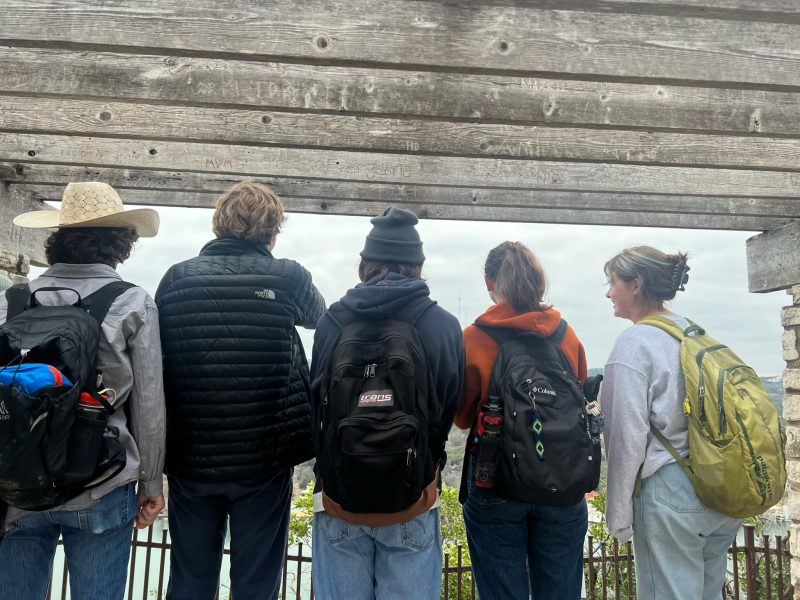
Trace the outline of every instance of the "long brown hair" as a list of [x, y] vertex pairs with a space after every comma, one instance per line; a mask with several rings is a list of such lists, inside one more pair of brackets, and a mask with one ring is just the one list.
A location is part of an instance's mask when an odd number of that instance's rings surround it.
[[520, 242], [504, 242], [490, 251], [485, 263], [484, 272], [493, 284], [494, 290], [516, 310], [520, 312], [539, 311], [545, 310], [547, 306], [542, 304], [543, 298], [547, 290], [547, 277], [540, 263], [531, 250]]

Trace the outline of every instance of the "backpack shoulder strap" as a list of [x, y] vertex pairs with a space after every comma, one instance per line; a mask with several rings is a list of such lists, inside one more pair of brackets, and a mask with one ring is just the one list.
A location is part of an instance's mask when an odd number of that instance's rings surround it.
[[575, 370], [561, 347], [561, 343], [564, 338], [568, 328], [567, 320], [561, 319], [555, 330], [548, 336], [541, 336], [533, 332], [528, 332], [502, 327], [489, 326], [475, 322], [474, 325], [485, 332], [497, 342], [501, 348], [504, 343], [522, 335], [538, 337], [551, 343], [550, 347], [553, 351], [553, 355], [557, 358], [565, 369], [574, 376], [577, 377]]
[[125, 281], [115, 281], [105, 285], [83, 299], [82, 304], [89, 314], [100, 324], [102, 324], [112, 303], [123, 293], [136, 285]]
[[6, 319], [7, 321], [21, 313], [26, 309], [31, 292], [28, 284], [17, 284], [7, 289], [5, 293], [7, 304], [7, 312]]
[[665, 316], [659, 315], [651, 315], [635, 323], [640, 324], [649, 325], [660, 329], [670, 334], [680, 342], [687, 336], [694, 335], [704, 335], [705, 331], [702, 327], [688, 319], [690, 326], [684, 329], [674, 321]]
[[[474, 325], [486, 333], [491, 337], [500, 345], [507, 341], [515, 338], [521, 334], [539, 335], [534, 332], [525, 332], [510, 328], [493, 326], [482, 324], [475, 322]], [[555, 330], [548, 336], [538, 336], [553, 343], [558, 347], [565, 336], [568, 326], [567, 320], [561, 319]]]

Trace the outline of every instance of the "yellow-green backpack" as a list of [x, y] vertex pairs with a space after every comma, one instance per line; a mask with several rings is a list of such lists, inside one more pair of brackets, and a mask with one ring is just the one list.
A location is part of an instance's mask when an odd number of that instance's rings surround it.
[[660, 328], [680, 341], [680, 361], [686, 392], [683, 408], [688, 418], [689, 458], [682, 458], [661, 432], [651, 425], [651, 431], [674, 457], [689, 477], [700, 500], [712, 509], [731, 517], [744, 518], [761, 514], [780, 500], [784, 492], [786, 481], [785, 453], [785, 435], [776, 410], [755, 371], [744, 363], [731, 349], [707, 335], [704, 329], [693, 323], [685, 330], [671, 319], [660, 316], [651, 316], [637, 322]]

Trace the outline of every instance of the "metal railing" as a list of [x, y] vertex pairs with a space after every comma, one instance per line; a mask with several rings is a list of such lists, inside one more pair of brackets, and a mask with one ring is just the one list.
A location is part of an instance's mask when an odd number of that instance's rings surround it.
[[[729, 550], [729, 568], [722, 596], [727, 600], [783, 600], [791, 598], [793, 593], [789, 574], [790, 558], [787, 540], [776, 536], [761, 536], [757, 543], [753, 525], [744, 525], [742, 544], [734, 543]], [[587, 598], [591, 600], [633, 600], [635, 596], [635, 565], [631, 542], [621, 544], [612, 538], [600, 541], [588, 536], [584, 559], [584, 573]], [[157, 535], [152, 527], [146, 530], [135, 530], [132, 542], [126, 600], [162, 600], [165, 596], [167, 575], [166, 563], [170, 545], [166, 529]], [[302, 543], [287, 551], [281, 583], [281, 598], [285, 600], [313, 600], [314, 594], [310, 573], [312, 559]], [[444, 552], [442, 597], [448, 600], [475, 600], [477, 596], [467, 549], [457, 545], [454, 553]], [[59, 573], [53, 573], [47, 599], [68, 599], [68, 579], [66, 562]], [[233, 600], [229, 592], [223, 589], [219, 595], [219, 600]], [[230, 549], [225, 547], [224, 554], [229, 557]]]

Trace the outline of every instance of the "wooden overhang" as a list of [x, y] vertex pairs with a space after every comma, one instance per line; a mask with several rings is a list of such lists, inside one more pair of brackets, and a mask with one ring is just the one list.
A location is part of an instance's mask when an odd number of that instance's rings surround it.
[[412, 208], [425, 218], [593, 224], [764, 231], [800, 227], [800, 6], [796, 0], [500, 0], [451, 2], [430, 0], [233, 0], [106, 0], [0, 0], [0, 245], [13, 244], [41, 263], [40, 237], [23, 235], [9, 224], [12, 216], [43, 200], [58, 200], [67, 181], [101, 180], [116, 186], [128, 204], [210, 207], [221, 190], [246, 177], [270, 184], [294, 212], [371, 215], [392, 203]]

